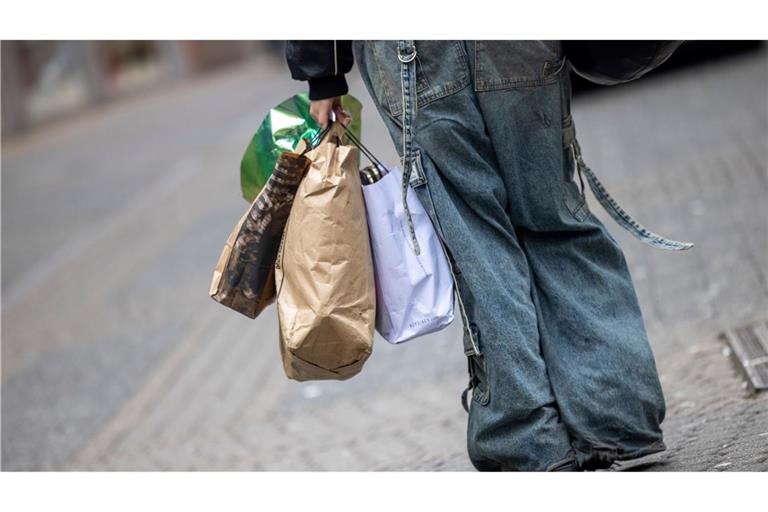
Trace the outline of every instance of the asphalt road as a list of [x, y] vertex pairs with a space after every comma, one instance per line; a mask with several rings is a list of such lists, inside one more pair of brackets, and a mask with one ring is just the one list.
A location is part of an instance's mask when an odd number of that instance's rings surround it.
[[[274, 307], [253, 322], [215, 303], [206, 295], [212, 270], [224, 241], [247, 204], [239, 197], [238, 171], [241, 154], [267, 109], [301, 88], [279, 63], [260, 61], [122, 101], [6, 142], [2, 146], [2, 465], [5, 470], [72, 469], [260, 469], [471, 470], [464, 449], [465, 416], [458, 399], [467, 379], [458, 322], [444, 332], [395, 348], [379, 339], [363, 373], [348, 382], [296, 383], [284, 378], [277, 349], [277, 325]], [[669, 407], [666, 429], [669, 451], [626, 469], [687, 470], [768, 470], [768, 400], [746, 396], [716, 337], [721, 330], [768, 316], [768, 177], [766, 173], [768, 130], [768, 60], [762, 52], [579, 97], [573, 110], [585, 158], [623, 205], [650, 228], [670, 236], [696, 242], [697, 248], [682, 255], [649, 250], [605, 220], [626, 250], [654, 347]], [[384, 161], [395, 161], [395, 152], [359, 79], [353, 79], [350, 91], [364, 102], [364, 140]]]

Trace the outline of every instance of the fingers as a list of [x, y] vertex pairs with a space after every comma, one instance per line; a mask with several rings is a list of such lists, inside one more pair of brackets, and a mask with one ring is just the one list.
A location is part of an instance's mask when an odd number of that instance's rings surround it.
[[348, 126], [352, 121], [352, 118], [340, 105], [336, 108], [334, 108], [334, 111], [337, 121], [341, 122], [344, 126]]
[[327, 126], [329, 115], [333, 107], [333, 99], [320, 100], [312, 101], [310, 105], [310, 114], [320, 127], [323, 128]]
[[331, 112], [335, 113], [335, 119], [347, 126], [351, 123], [352, 119], [350, 115], [342, 108], [340, 96], [326, 99], [311, 101], [310, 108], [310, 114], [320, 127], [324, 128], [327, 126]]
[[340, 122], [345, 126], [347, 126], [351, 123], [352, 119], [350, 115], [345, 111], [343, 109], [340, 96], [334, 99], [333, 106], [333, 111], [335, 115], [335, 119]]

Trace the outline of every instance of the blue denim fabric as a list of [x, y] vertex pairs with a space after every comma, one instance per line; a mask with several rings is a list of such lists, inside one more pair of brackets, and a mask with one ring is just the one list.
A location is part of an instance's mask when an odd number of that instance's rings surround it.
[[[568, 68], [557, 41], [416, 41], [413, 73], [404, 71], [396, 41], [356, 42], [355, 51], [361, 74], [399, 150], [403, 139], [403, 119], [410, 103], [406, 93], [416, 97], [411, 138], [411, 183], [442, 238], [452, 263], [464, 325], [464, 350], [468, 357], [472, 397], [468, 423], [468, 451], [474, 466], [482, 470], [542, 470], [560, 468], [575, 460], [580, 467], [597, 467], [663, 450], [661, 426], [666, 406], [632, 282], [621, 248], [587, 207], [580, 181], [584, 167], [571, 119]], [[410, 47], [400, 42], [401, 57]]]

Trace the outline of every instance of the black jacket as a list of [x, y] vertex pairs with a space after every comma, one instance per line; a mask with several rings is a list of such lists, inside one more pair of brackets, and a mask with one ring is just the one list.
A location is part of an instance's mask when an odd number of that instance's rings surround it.
[[330, 40], [320, 41], [293, 40], [287, 41], [286, 57], [293, 79], [309, 82], [309, 99], [316, 100], [344, 95], [349, 91], [344, 74], [350, 71], [353, 64], [352, 41]]

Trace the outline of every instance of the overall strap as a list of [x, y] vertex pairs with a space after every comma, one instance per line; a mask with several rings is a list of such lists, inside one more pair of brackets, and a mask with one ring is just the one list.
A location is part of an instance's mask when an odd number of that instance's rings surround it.
[[403, 163], [402, 192], [403, 208], [407, 222], [413, 250], [416, 255], [420, 255], [420, 250], [407, 200], [407, 196], [413, 163], [413, 135], [416, 112], [416, 48], [413, 40], [398, 40], [398, 58], [401, 63], [401, 77], [403, 112], [403, 123], [402, 151]]
[[644, 243], [656, 248], [674, 251], [689, 250], [695, 244], [688, 242], [683, 242], [669, 239], [650, 231], [628, 214], [607, 191], [605, 187], [590, 168], [586, 165], [582, 157], [578, 142], [574, 137], [571, 148], [580, 178], [582, 173], [587, 176], [587, 181], [593, 193], [600, 204], [614, 220], [618, 224]]
[[[413, 148], [415, 119], [417, 109], [416, 92], [416, 48], [414, 40], [398, 40], [398, 58], [401, 64], [401, 75], [403, 118], [402, 127], [403, 131], [402, 140], [403, 173], [402, 190], [402, 200], [414, 252], [416, 256], [420, 254], [420, 248], [416, 237], [413, 223], [407, 203], [407, 194], [414, 164]], [[457, 292], [459, 305], [467, 336], [464, 337], [470, 342], [465, 344], [465, 355], [480, 355], [480, 349], [474, 332], [472, 331], [462, 296]], [[454, 283], [456, 283], [456, 277], [446, 249], [446, 242], [442, 238], [441, 229], [437, 229], [441, 239], [441, 245], [446, 253]]]

